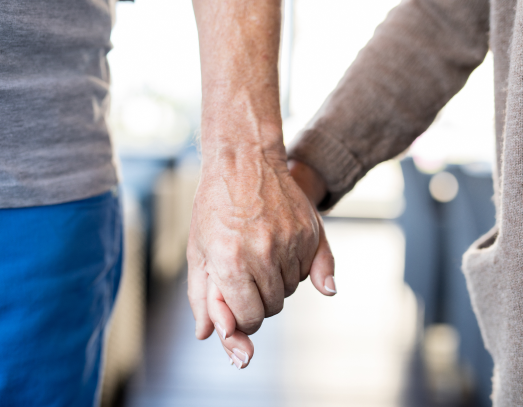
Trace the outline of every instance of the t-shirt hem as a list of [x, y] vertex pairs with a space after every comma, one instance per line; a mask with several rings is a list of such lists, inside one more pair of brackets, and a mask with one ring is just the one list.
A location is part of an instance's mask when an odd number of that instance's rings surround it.
[[60, 177], [40, 184], [19, 184], [11, 186], [2, 186], [0, 183], [0, 209], [17, 208], [54, 205], [90, 198], [104, 193], [109, 191], [118, 185], [118, 180], [114, 166], [109, 172], [106, 168], [102, 171], [90, 172], [79, 177], [77, 175]]

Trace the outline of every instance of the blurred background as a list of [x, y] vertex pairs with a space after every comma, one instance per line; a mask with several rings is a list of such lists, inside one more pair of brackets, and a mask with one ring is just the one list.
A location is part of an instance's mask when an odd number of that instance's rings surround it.
[[[229, 365], [216, 334], [202, 343], [194, 338], [194, 323], [186, 295], [187, 283], [185, 253], [193, 196], [198, 182], [199, 166], [198, 140], [201, 90], [197, 32], [190, 0], [137, 0], [118, 3], [110, 62], [112, 71], [113, 93], [110, 122], [119, 158], [124, 192], [127, 243], [125, 273], [110, 333], [102, 394], [102, 406], [229, 406], [291, 407], [326, 406], [410, 407], [443, 406], [489, 406], [492, 362], [482, 343], [460, 268], [462, 254], [471, 243], [494, 225], [491, 173], [494, 156], [493, 72], [491, 55], [473, 74], [464, 89], [446, 106], [431, 126], [403, 156], [377, 166], [347, 195], [325, 219], [327, 233], [336, 261], [337, 296], [328, 299], [317, 293], [307, 279], [296, 294], [286, 300], [284, 312], [265, 321], [261, 330], [253, 336], [256, 354], [248, 369], [239, 371]], [[351, 0], [286, 0], [280, 69], [285, 142], [289, 142], [321, 105], [375, 29], [399, 0], [374, 0], [366, 2]]]

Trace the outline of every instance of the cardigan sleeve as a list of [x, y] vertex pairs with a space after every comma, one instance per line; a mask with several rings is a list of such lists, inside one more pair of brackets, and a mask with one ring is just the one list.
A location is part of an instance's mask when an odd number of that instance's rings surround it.
[[405, 0], [391, 11], [384, 22], [377, 28], [372, 39], [360, 52], [339, 83], [313, 118], [288, 148], [288, 158], [301, 161], [315, 169], [325, 180], [328, 191], [327, 198], [319, 205], [321, 210], [329, 209], [361, 179], [373, 166], [402, 152], [431, 124], [438, 112], [464, 85], [469, 75], [483, 60], [488, 50], [489, 0]]

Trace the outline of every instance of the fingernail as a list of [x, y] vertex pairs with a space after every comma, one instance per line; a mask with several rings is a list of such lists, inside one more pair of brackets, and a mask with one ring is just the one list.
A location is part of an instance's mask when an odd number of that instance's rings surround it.
[[219, 323], [215, 323], [215, 328], [221, 337], [223, 337], [224, 341], [226, 338], [226, 333], [225, 329], [223, 329]]
[[233, 365], [234, 362], [233, 362], [232, 358], [229, 357], [229, 364], [232, 365]]
[[246, 364], [249, 362], [249, 357], [247, 353], [236, 348], [233, 348], [233, 353], [241, 360]]
[[240, 370], [242, 367], [242, 361], [234, 354], [232, 354], [231, 357], [235, 366]]
[[337, 293], [335, 281], [333, 276], [329, 276], [325, 279], [324, 283], [324, 287], [328, 292], [336, 294]]

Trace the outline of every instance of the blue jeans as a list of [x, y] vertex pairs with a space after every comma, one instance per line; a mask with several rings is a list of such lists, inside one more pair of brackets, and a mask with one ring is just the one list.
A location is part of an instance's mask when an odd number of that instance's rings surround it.
[[48, 206], [0, 210], [0, 403], [1, 407], [22, 406], [92, 406], [96, 404], [103, 356], [104, 336], [120, 281], [122, 262], [122, 221], [119, 200], [115, 193], [109, 192], [102, 195], [80, 201]]

